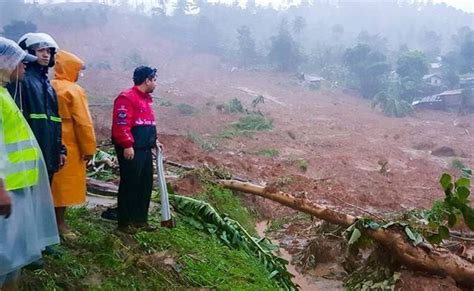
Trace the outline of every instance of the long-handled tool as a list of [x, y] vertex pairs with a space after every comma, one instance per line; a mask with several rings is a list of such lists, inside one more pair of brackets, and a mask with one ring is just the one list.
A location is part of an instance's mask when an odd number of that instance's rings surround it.
[[161, 201], [161, 217], [162, 215], [161, 225], [162, 227], [173, 228], [176, 226], [174, 219], [171, 216], [168, 191], [167, 192], [167, 187], [165, 179], [163, 163], [163, 153], [161, 148], [157, 147], [156, 161], [157, 173], [159, 185], [159, 189]]

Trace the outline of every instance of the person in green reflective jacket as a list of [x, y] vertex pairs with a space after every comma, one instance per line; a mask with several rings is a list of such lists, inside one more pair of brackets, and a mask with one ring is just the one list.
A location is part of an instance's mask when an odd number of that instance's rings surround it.
[[41, 259], [41, 252], [47, 246], [59, 243], [59, 238], [55, 218], [47, 170], [40, 148], [30, 127], [10, 95], [4, 86], [9, 82], [17, 83], [22, 79], [25, 72], [24, 62], [36, 62], [36, 57], [26, 53], [14, 42], [0, 37], [0, 290], [17, 290], [18, 288], [21, 268]]

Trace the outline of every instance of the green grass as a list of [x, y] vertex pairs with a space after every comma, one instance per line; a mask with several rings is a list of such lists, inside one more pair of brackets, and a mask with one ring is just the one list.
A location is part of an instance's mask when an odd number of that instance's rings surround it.
[[232, 138], [236, 136], [242, 136], [240, 135], [250, 136], [254, 133], [258, 131], [269, 131], [273, 129], [273, 120], [264, 116], [264, 115], [256, 113], [252, 113], [242, 117], [237, 121], [232, 123], [219, 134], [219, 137], [224, 138]]
[[223, 215], [207, 202], [184, 196], [171, 196], [172, 202], [176, 211], [184, 216], [189, 223], [201, 231], [205, 231], [214, 237], [216, 237], [223, 243], [233, 249], [241, 250], [245, 250], [246, 253], [255, 258], [264, 266], [272, 279], [276, 281], [278, 286], [286, 290], [297, 290], [291, 279], [294, 276], [286, 270], [287, 261], [276, 256], [271, 252], [277, 250], [276, 246], [270, 243], [270, 241], [253, 236], [246, 231], [239, 222], [225, 215]]
[[254, 132], [246, 131], [242, 131], [235, 128], [231, 126], [224, 128], [218, 135], [217, 138], [230, 139], [239, 136], [251, 137], [253, 133]]
[[249, 255], [244, 251], [236, 251], [222, 245], [218, 240], [207, 235], [184, 224], [179, 224], [177, 228], [173, 230], [166, 230], [155, 233], [141, 233], [137, 235], [137, 239], [146, 250], [150, 251], [171, 250], [181, 255], [179, 256], [177, 261], [182, 267], [180, 276], [191, 286], [228, 290], [237, 288], [240, 289], [270, 290], [276, 288], [274, 284], [267, 279], [268, 274], [262, 265], [258, 263], [255, 258]]
[[176, 107], [181, 114], [186, 115], [192, 115], [198, 112], [198, 110], [193, 106], [185, 103], [181, 103], [176, 106]]
[[260, 114], [250, 114], [240, 118], [238, 122], [232, 124], [232, 126], [236, 128], [237, 129], [244, 131], [268, 131], [272, 129], [273, 127], [273, 121], [270, 119]]
[[309, 164], [307, 163], [309, 162], [303, 159], [300, 159], [296, 161], [295, 164], [301, 171], [306, 172], [308, 168]]
[[237, 221], [251, 234], [255, 235], [256, 233], [255, 229], [256, 219], [254, 215], [245, 207], [242, 204], [241, 200], [229, 190], [223, 188], [219, 186], [208, 186], [203, 192], [198, 194], [195, 198], [201, 200], [205, 201], [209, 203], [219, 212], [228, 216]]
[[241, 102], [238, 98], [234, 98], [228, 102], [229, 103], [225, 105], [226, 110], [230, 113], [242, 113], [245, 111]]
[[300, 170], [303, 172], [305, 172], [308, 170], [309, 164], [307, 160], [299, 158], [291, 158], [285, 162], [289, 165], [295, 166]]
[[[161, 277], [146, 278], [153, 271], [149, 268], [136, 266], [136, 262], [148, 254], [134, 250], [139, 243], [125, 243], [122, 238], [114, 233], [115, 225], [98, 220], [98, 214], [94, 214], [84, 208], [69, 210], [67, 219], [73, 229], [80, 234], [78, 240], [70, 243], [63, 244], [60, 248], [64, 250], [64, 254], [59, 257], [45, 256], [46, 269], [34, 272], [26, 271], [23, 282], [23, 289], [30, 290], [61, 290], [94, 289], [110, 290], [116, 288], [134, 290], [167, 284], [166, 280]], [[164, 277], [171, 277], [171, 274], [161, 271]], [[134, 241], [132, 237], [129, 241]]]
[[189, 133], [188, 135], [191, 140], [196, 144], [199, 145], [200, 148], [205, 151], [212, 151], [217, 149], [217, 144], [214, 142], [206, 140], [205, 138], [200, 135], [196, 133]]
[[[224, 290], [236, 289], [249, 290], [273, 290], [277, 289], [274, 281], [268, 279], [269, 273], [258, 259], [241, 250], [231, 249], [223, 244], [216, 238], [194, 228], [178, 216], [176, 229], [160, 229], [151, 233], [142, 232], [132, 236], [115, 233], [115, 225], [101, 220], [98, 213], [82, 208], [68, 210], [67, 220], [72, 228], [79, 234], [79, 239], [70, 243], [63, 244], [60, 248], [64, 250], [64, 255], [60, 257], [46, 257], [46, 269], [37, 271], [24, 271], [22, 286], [23, 290], [170, 290], [194, 288], [208, 288]], [[228, 197], [228, 193], [211, 189], [209, 193], [202, 195], [220, 204], [220, 208], [232, 213], [242, 210], [240, 204]], [[159, 213], [150, 218], [152, 224], [158, 225]], [[241, 212], [239, 219], [250, 225], [252, 220], [244, 218], [245, 214]], [[153, 258], [163, 253], [167, 256], [168, 264], [164, 257], [158, 260]], [[235, 206], [235, 210], [229, 209]]]
[[256, 154], [261, 156], [270, 157], [276, 157], [280, 154], [278, 150], [274, 149], [263, 149], [258, 151], [257, 150]]

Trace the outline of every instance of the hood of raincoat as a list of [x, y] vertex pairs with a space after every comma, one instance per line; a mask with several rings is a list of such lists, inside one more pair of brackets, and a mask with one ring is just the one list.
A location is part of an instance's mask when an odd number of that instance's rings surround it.
[[78, 57], [71, 53], [64, 50], [60, 50], [56, 56], [56, 61], [54, 69], [55, 69], [55, 80], [66, 80], [72, 82], [76, 82], [78, 78], [80, 72], [84, 66], [84, 62]]

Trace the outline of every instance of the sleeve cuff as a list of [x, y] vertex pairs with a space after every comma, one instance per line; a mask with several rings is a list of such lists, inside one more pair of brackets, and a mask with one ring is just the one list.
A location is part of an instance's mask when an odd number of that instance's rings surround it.
[[128, 148], [133, 147], [133, 142], [131, 141], [128, 141], [120, 143], [120, 147], [121, 146], [124, 148]]

